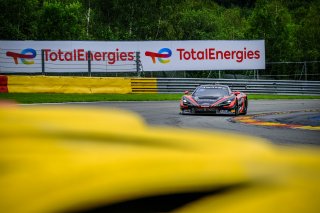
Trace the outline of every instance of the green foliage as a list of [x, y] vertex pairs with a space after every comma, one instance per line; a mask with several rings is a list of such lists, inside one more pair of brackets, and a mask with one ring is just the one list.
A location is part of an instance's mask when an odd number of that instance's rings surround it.
[[246, 34], [246, 32], [248, 28], [248, 22], [241, 12], [242, 12], [240, 8], [231, 8], [229, 9], [223, 10], [217, 18], [216, 21], [218, 28], [217, 34], [215, 38], [215, 39], [226, 40], [236, 40], [247, 39]]
[[[320, 0], [248, 0], [244, 1], [232, 0], [133, 0], [50, 0], [0, 0], [0, 18], [1, 22], [0, 29], [0, 39], [17, 40], [208, 40], [264, 39], [266, 43], [266, 61], [320, 61], [320, 55], [320, 8]], [[319, 65], [311, 67], [307, 73], [318, 73]], [[271, 74], [276, 74], [282, 70], [272, 68]], [[288, 70], [284, 72], [290, 73], [295, 71]]]
[[4, 0], [0, 0], [0, 6], [1, 10], [0, 17], [1, 22], [0, 27], [0, 39], [16, 40], [35, 39], [38, 37], [36, 36], [38, 29], [37, 25], [38, 23], [38, 14], [36, 9], [40, 6], [38, 0], [24, 0], [26, 1], [18, 0], [10, 0], [12, 1]]
[[85, 20], [84, 11], [81, 3], [77, 2], [70, 3], [68, 4], [64, 4], [60, 2], [44, 2], [42, 10], [40, 11], [39, 22], [39, 28], [38, 39], [47, 40], [76, 40], [85, 38]]
[[320, 44], [319, 40], [320, 36], [320, 1], [316, 1], [309, 5], [306, 9], [306, 16], [305, 16], [299, 20], [298, 24], [299, 26], [297, 36], [297, 40], [299, 47], [301, 47], [303, 52], [301, 57], [305, 60], [319, 60], [320, 56]]
[[292, 40], [295, 36], [295, 26], [291, 20], [291, 16], [287, 8], [282, 5], [280, 1], [270, 1], [260, 0], [257, 4], [249, 18], [249, 26], [248, 35], [253, 39], [265, 39], [267, 52], [267, 59], [270, 61], [285, 61], [292, 60], [295, 53], [291, 51], [295, 44]]
[[207, 9], [199, 10], [187, 9], [187, 10], [180, 12], [179, 15], [180, 16], [177, 23], [178, 27], [176, 29], [177, 34], [177, 38], [180, 40], [190, 40], [213, 39], [217, 30], [217, 27], [215, 21], [215, 14], [211, 12], [213, 11]]

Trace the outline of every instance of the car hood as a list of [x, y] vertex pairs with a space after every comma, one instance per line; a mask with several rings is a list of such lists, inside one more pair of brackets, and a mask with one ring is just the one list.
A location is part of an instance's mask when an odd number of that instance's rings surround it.
[[188, 99], [193, 103], [195, 104], [195, 103], [201, 106], [210, 106], [216, 103], [221, 102], [229, 98], [231, 96], [222, 96], [218, 97], [208, 96], [194, 96], [188, 95], [190, 96], [183, 96]]
[[217, 102], [218, 101], [224, 97], [200, 97], [196, 96], [192, 98], [200, 105], [211, 105]]

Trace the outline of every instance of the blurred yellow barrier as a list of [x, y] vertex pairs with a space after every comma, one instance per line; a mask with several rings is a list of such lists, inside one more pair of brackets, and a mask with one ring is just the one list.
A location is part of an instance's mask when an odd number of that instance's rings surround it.
[[103, 77], [68, 77], [46, 76], [8, 76], [8, 89], [9, 93], [118, 93], [122, 94], [131, 93], [131, 83], [129, 78], [111, 78]]
[[0, 129], [1, 133], [0, 152], [0, 208], [2, 212], [26, 213], [31, 212], [71, 212], [84, 211], [125, 201], [154, 196], [182, 193], [212, 191], [205, 196], [171, 210], [179, 212], [316, 212], [320, 209], [319, 199], [320, 185], [320, 167], [319, 148], [278, 148], [261, 139], [228, 133], [178, 129], [161, 127], [148, 127], [137, 115], [124, 111], [90, 108], [47, 106], [9, 107], [2, 106], [0, 110]]

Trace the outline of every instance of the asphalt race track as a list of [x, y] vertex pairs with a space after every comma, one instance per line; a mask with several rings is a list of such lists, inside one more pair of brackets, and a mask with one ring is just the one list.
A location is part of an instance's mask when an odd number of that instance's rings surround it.
[[[78, 105], [95, 106], [131, 110], [141, 115], [149, 125], [163, 125], [184, 128], [216, 129], [224, 131], [240, 132], [241, 133], [257, 136], [268, 139], [274, 143], [279, 144], [313, 144], [320, 145], [320, 130], [296, 129], [285, 128], [270, 126], [264, 126], [250, 125], [245, 123], [233, 122], [233, 116], [213, 115], [179, 115], [179, 101], [148, 102], [105, 102], [83, 103], [68, 103], [68, 105]], [[257, 115], [261, 120], [291, 124], [310, 125], [320, 127], [320, 100], [249, 100], [249, 104], [248, 115]], [[261, 116], [259, 117], [260, 114], [266, 114]], [[274, 111], [278, 113], [273, 114]]]

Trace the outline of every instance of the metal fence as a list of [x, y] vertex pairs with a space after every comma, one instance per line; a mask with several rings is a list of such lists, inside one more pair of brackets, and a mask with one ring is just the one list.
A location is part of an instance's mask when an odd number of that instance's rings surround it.
[[38, 75], [73, 76], [94, 76], [117, 77], [136, 77], [175, 78], [208, 78], [231, 79], [250, 79], [273, 80], [297, 80], [320, 81], [320, 61], [281, 62], [266, 62], [266, 70], [224, 70], [184, 71], [159, 71], [153, 72], [145, 71], [140, 60], [140, 52], [108, 52], [110, 53], [103, 52], [87, 51], [83, 50], [62, 52], [59, 50], [51, 50], [43, 49], [33, 50], [22, 56], [28, 56], [32, 57], [27, 59], [19, 58], [22, 55], [16, 53], [20, 50], [10, 49], [0, 49], [0, 74]]
[[237, 79], [276, 80], [297, 80], [316, 81], [320, 81], [320, 61], [304, 61], [302, 62], [266, 62], [266, 70], [217, 70], [209, 71], [211, 70], [203, 71], [186, 71], [146, 72], [142, 71], [141, 76], [146, 77], [174, 78], [207, 78], [230, 79]]
[[76, 76], [108, 76], [109, 73], [116, 76], [120, 73], [125, 73], [126, 76], [137, 76], [140, 70], [140, 52], [104, 52], [86, 51], [82, 49], [78, 50], [64, 52], [60, 50], [42, 49], [37, 50], [33, 49], [25, 49], [28, 53], [24, 54], [18, 53], [18, 50], [12, 49], [0, 49], [0, 74], [36, 75]]
[[241, 80], [219, 79], [190, 78], [157, 78], [157, 91], [160, 93], [181, 93], [187, 90], [192, 91], [198, 86], [204, 84], [221, 84], [230, 86], [231, 89], [235, 91], [240, 91], [248, 93], [265, 94], [309, 94], [320, 95], [320, 81], [288, 81], [284, 80], [280, 81], [268, 80]]

